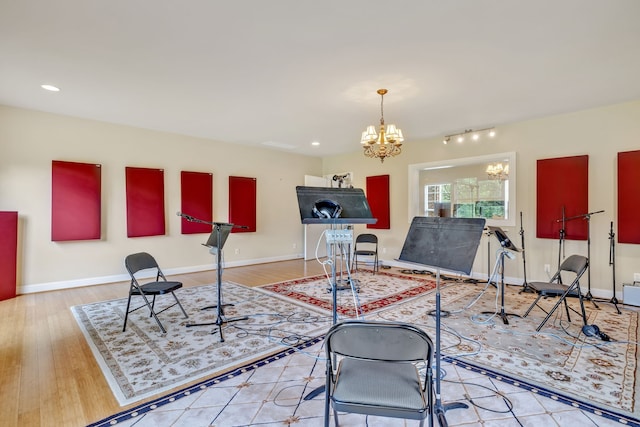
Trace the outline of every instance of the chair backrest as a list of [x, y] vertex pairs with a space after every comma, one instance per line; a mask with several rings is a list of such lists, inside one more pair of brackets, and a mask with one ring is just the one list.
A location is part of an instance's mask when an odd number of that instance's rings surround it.
[[356, 238], [356, 244], [359, 243], [371, 243], [376, 244], [378, 243], [378, 239], [376, 235], [375, 234], [367, 233], [362, 233], [364, 234], [359, 234]]
[[560, 271], [567, 271], [572, 272], [579, 276], [585, 271], [588, 265], [588, 260], [585, 256], [579, 255], [571, 255], [562, 262], [560, 266]]
[[128, 255], [125, 259], [125, 266], [130, 275], [133, 277], [137, 272], [148, 269], [156, 269], [160, 275], [161, 273], [160, 269], [156, 261], [149, 253], [143, 252]]
[[397, 362], [401, 361], [416, 362], [422, 361], [430, 365], [433, 354], [433, 344], [429, 336], [422, 330], [414, 326], [402, 323], [352, 320], [339, 323], [335, 325], [330, 329], [325, 338], [325, 344], [328, 359], [333, 354], [361, 359], [390, 361]]
[[[588, 266], [588, 260], [585, 256], [573, 254], [566, 258], [561, 264], [558, 270], [549, 282], [556, 282], [562, 284], [566, 282], [567, 283], [575, 284], [586, 270]], [[569, 281], [569, 277], [564, 277], [563, 272], [575, 273]]]

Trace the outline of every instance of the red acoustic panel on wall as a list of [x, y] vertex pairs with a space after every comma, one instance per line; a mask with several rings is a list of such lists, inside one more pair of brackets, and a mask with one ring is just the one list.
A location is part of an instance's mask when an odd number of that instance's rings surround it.
[[618, 152], [618, 241], [621, 243], [640, 243], [640, 217], [637, 212], [640, 208], [640, 151]]
[[257, 182], [256, 178], [239, 177], [229, 176], [229, 222], [243, 228], [233, 228], [231, 232], [256, 232], [256, 208]]
[[[209, 222], [213, 221], [212, 205], [213, 197], [213, 174], [207, 173], [181, 171], [181, 212], [201, 220]], [[181, 228], [182, 234], [211, 233], [212, 227], [210, 224], [188, 221], [184, 218], [181, 219]]]
[[562, 226], [563, 210], [564, 208], [564, 218], [573, 218], [565, 221], [565, 239], [572, 240], [586, 240], [588, 236], [588, 225], [586, 220], [580, 216], [588, 213], [588, 155], [537, 160], [537, 205], [536, 210], [537, 238], [559, 238]]
[[390, 229], [390, 209], [389, 186], [389, 175], [381, 175], [377, 176], [371, 176], [366, 178], [366, 195], [372, 214], [373, 218], [377, 218], [377, 222], [374, 224], [367, 224], [366, 228], [375, 229]]
[[17, 276], [17, 260], [18, 212], [0, 212], [0, 301], [15, 297], [16, 296]]
[[51, 217], [51, 241], [63, 241], [100, 239], [101, 235], [101, 165], [96, 164], [79, 163], [53, 160], [52, 165], [52, 194]]
[[127, 237], [135, 237], [161, 235], [165, 234], [164, 188], [164, 171], [160, 169], [126, 167], [126, 198], [127, 220]]

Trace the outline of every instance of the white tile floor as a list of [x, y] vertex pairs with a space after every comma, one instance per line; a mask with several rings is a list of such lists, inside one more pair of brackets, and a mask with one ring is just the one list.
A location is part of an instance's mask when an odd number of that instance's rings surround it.
[[[324, 393], [310, 400], [302, 399], [311, 391], [324, 384], [324, 363], [322, 359], [321, 341], [299, 353], [285, 357], [215, 384], [188, 392], [185, 396], [152, 409], [140, 408], [138, 413], [128, 413], [105, 420], [100, 425], [107, 426], [111, 425], [145, 427], [223, 427], [246, 426], [274, 427], [279, 426], [310, 427], [323, 425]], [[502, 427], [521, 426], [544, 427], [550, 426], [573, 427], [639, 425], [636, 421], [617, 422], [540, 394], [531, 392], [459, 365], [443, 362], [441, 386], [442, 403], [462, 402], [468, 405], [467, 409], [453, 409], [446, 412], [446, 419], [450, 427]], [[348, 414], [339, 416], [341, 426], [417, 426], [419, 422]]]

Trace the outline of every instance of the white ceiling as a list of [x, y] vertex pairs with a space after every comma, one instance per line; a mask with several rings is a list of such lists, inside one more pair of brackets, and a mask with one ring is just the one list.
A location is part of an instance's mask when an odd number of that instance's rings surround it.
[[[640, 0], [231, 0], [0, 0], [0, 104], [20, 107], [255, 146], [285, 144], [293, 152], [322, 156], [360, 150], [359, 138], [366, 125], [378, 123], [380, 112], [379, 88], [388, 88], [384, 104], [386, 121], [402, 127], [406, 144], [451, 133], [617, 103], [640, 98]], [[61, 87], [61, 92], [51, 93], [39, 88], [44, 82]], [[319, 148], [309, 145], [314, 140], [321, 142]]]

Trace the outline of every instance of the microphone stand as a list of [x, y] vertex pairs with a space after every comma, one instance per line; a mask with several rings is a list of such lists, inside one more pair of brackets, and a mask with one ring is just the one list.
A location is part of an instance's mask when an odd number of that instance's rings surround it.
[[565, 215], [565, 209], [563, 204], [562, 209], [562, 218], [558, 220], [556, 220], [556, 222], [560, 222], [561, 220], [562, 224], [561, 227], [559, 231], [559, 240], [558, 261], [558, 270], [560, 269], [561, 261], [564, 257], [564, 251], [565, 229], [565, 224], [566, 220]]
[[490, 236], [494, 233], [488, 228], [485, 229], [487, 237], [487, 283], [492, 285], [497, 288], [497, 280], [494, 284], [492, 281], [493, 276], [491, 268], [491, 246], [490, 242], [491, 240]]
[[599, 213], [603, 213], [604, 210], [597, 211], [588, 213], [574, 216], [566, 219], [567, 221], [579, 218], [584, 218], [587, 222], [587, 258], [589, 262], [587, 271], [588, 291], [584, 298], [592, 302], [597, 309], [598, 307], [595, 302], [591, 293], [591, 271], [590, 246], [590, 219], [592, 215]]
[[524, 280], [523, 287], [519, 293], [526, 292], [535, 292], [529, 285], [527, 281], [526, 270], [525, 244], [525, 238], [524, 233], [522, 216], [522, 212], [520, 212], [520, 219], [521, 225], [520, 229], [521, 243], [521, 250], [522, 254], [523, 268]]
[[[501, 306], [500, 310], [499, 315], [505, 325], [509, 325], [508, 316], [522, 317], [520, 315], [513, 313], [509, 313], [505, 311], [505, 297], [504, 293], [505, 289], [504, 274], [504, 264], [505, 266], [504, 257], [506, 256], [510, 258], [515, 258], [507, 249], [504, 243], [500, 241], [501, 248], [497, 257], [492, 276], [494, 276], [498, 268], [500, 268], [501, 277], [500, 288], [497, 287], [497, 279], [496, 282], [496, 286], [501, 295]], [[491, 311], [483, 311], [482, 314], [490, 314], [492, 315], [499, 314]]]
[[610, 252], [609, 265], [612, 266], [612, 276], [613, 295], [609, 302], [610, 303], [614, 304], [615, 307], [618, 314], [622, 314], [618, 306], [618, 301], [616, 297], [616, 289], [615, 266], [615, 234], [613, 230], [613, 221], [611, 221], [609, 237], [610, 241]]
[[233, 227], [233, 224], [212, 222], [201, 220], [179, 212], [177, 214], [182, 217], [191, 222], [197, 222], [211, 225], [214, 227], [216, 235], [216, 250], [217, 272], [217, 304], [215, 305], [203, 307], [201, 310], [205, 310], [215, 308], [217, 309], [216, 319], [214, 322], [196, 323], [187, 323], [185, 327], [204, 326], [217, 325], [217, 330], [212, 331], [212, 334], [218, 333], [220, 338], [220, 343], [225, 341], [222, 331], [222, 325], [231, 322], [239, 321], [248, 319], [247, 316], [228, 318], [225, 317], [223, 307], [228, 306], [233, 306], [233, 304], [222, 304], [222, 251], [221, 230], [223, 226], [229, 226]]

